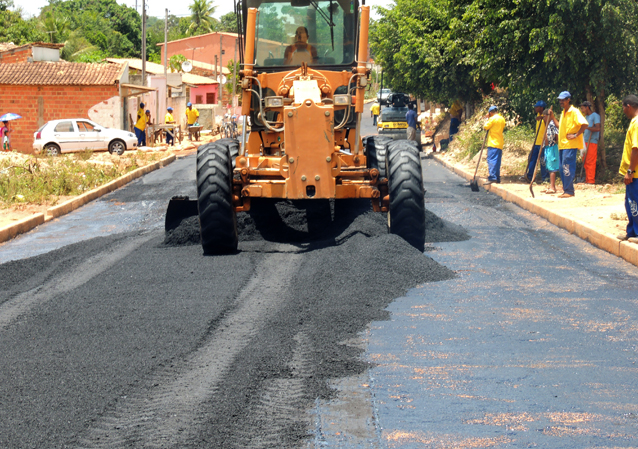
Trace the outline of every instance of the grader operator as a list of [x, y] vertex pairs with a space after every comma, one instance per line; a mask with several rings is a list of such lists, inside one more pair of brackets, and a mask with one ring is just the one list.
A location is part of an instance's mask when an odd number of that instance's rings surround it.
[[[391, 141], [378, 136], [367, 137], [363, 143], [360, 133], [365, 91], [370, 70], [367, 65], [369, 6], [359, 6], [358, 0], [243, 0], [236, 8], [241, 39], [241, 63], [242, 113], [251, 123], [249, 134], [245, 127], [239, 140], [224, 139], [199, 147], [197, 155], [197, 211], [204, 254], [233, 253], [238, 247], [237, 213], [248, 212], [252, 203], [265, 199], [299, 200], [367, 198], [371, 200], [373, 210], [388, 213], [388, 229], [422, 250], [424, 245], [425, 225], [424, 196], [420, 158], [415, 146], [406, 141]], [[167, 213], [166, 228], [174, 226], [176, 211], [188, 209], [181, 200], [172, 200]]]

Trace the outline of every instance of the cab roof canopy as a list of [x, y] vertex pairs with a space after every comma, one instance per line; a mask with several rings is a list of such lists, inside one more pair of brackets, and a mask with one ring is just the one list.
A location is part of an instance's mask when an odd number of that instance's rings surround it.
[[[288, 4], [294, 7], [305, 7], [310, 6], [314, 3], [318, 3], [320, 1], [327, 1], [325, 0], [247, 0], [246, 4], [248, 8], [258, 8], [264, 3], [268, 4], [279, 3]], [[333, 2], [339, 4], [344, 11], [348, 13], [350, 6], [350, 0], [333, 0]], [[358, 5], [358, 0], [354, 1]]]

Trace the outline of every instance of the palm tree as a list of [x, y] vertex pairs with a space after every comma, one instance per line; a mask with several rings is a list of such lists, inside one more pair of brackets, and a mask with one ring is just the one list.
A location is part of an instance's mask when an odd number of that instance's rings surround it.
[[40, 28], [48, 35], [50, 43], [64, 43], [70, 34], [69, 21], [59, 13], [49, 10], [40, 20]]
[[191, 20], [192, 22], [188, 30], [189, 35], [199, 34], [214, 31], [215, 26], [217, 21], [212, 16], [215, 12], [216, 8], [213, 4], [213, 0], [194, 0], [192, 4], [189, 7], [191, 14]]

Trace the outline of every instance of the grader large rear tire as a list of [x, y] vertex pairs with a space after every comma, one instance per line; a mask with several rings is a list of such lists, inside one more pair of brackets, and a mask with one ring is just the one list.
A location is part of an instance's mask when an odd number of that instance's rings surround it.
[[216, 142], [199, 147], [197, 155], [197, 195], [202, 247], [205, 254], [220, 254], [236, 252], [238, 244], [237, 217], [232, 201], [232, 179], [233, 173], [231, 157], [229, 146], [225, 143]]
[[414, 146], [406, 141], [398, 141], [389, 147], [389, 153], [386, 159], [388, 178], [388, 184], [390, 200], [388, 219], [389, 228], [391, 233], [398, 235], [420, 251], [424, 251], [425, 239], [425, 211], [423, 181], [420, 157]]

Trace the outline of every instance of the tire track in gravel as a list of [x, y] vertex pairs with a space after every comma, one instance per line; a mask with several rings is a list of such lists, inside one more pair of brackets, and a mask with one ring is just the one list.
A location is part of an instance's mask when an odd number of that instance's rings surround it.
[[303, 255], [293, 253], [298, 249], [285, 245], [276, 245], [281, 252], [269, 254], [256, 269], [255, 276], [241, 292], [235, 302], [235, 307], [219, 320], [210, 337], [185, 361], [179, 362], [154, 376], [149, 386], [150, 392], [143, 391], [130, 397], [123, 397], [115, 409], [99, 419], [80, 441], [78, 447], [89, 448], [106, 448], [127, 446], [144, 447], [184, 447], [205, 422], [200, 411], [203, 406], [212, 400], [218, 391], [218, 385], [228, 374], [235, 358], [250, 342], [287, 299], [287, 286], [282, 280], [291, 279], [298, 268]]
[[[244, 423], [235, 435], [236, 439], [233, 446], [248, 449], [262, 449], [280, 447], [288, 447], [287, 433], [289, 429], [297, 427], [310, 428], [312, 424], [312, 419], [308, 413], [304, 411], [306, 407], [305, 392], [307, 387], [306, 382], [307, 378], [312, 376], [314, 371], [310, 352], [313, 351], [312, 342], [306, 332], [300, 332], [293, 337], [296, 344], [290, 361], [287, 365], [291, 373], [290, 377], [272, 379], [265, 383], [255, 406], [252, 407], [248, 416], [250, 423]], [[255, 428], [260, 428], [259, 434], [254, 433]]]
[[107, 270], [136, 250], [148, 241], [156, 236], [150, 233], [137, 238], [123, 240], [103, 251], [91, 257], [63, 275], [51, 279], [42, 285], [19, 294], [0, 305], [0, 328], [6, 328], [18, 318], [37, 306], [58, 296], [76, 289]]

